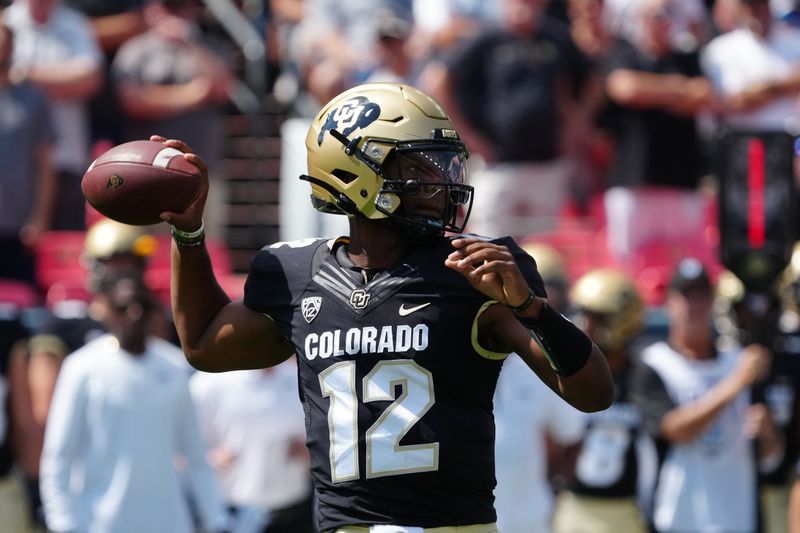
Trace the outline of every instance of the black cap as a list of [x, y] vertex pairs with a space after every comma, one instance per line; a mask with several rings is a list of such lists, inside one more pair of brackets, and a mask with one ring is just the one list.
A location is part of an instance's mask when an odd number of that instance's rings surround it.
[[709, 275], [702, 262], [696, 258], [690, 257], [681, 260], [678, 264], [669, 283], [669, 289], [680, 292], [684, 292], [693, 288], [699, 288], [711, 290], [712, 286]]

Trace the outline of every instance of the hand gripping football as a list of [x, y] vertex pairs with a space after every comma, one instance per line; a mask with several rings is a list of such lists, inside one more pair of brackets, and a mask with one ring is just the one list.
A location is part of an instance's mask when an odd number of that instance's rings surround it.
[[114, 147], [105, 152], [90, 165], [83, 177], [81, 185], [83, 194], [89, 203], [103, 215], [120, 222], [133, 225], [148, 225], [161, 222], [159, 216], [163, 211], [183, 212], [199, 193], [202, 177], [198, 168], [184, 159], [182, 152], [156, 141], [142, 140], [125, 143]]

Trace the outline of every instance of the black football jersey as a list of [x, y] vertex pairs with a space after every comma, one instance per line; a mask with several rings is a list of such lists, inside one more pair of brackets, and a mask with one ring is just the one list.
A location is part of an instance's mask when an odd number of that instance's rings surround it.
[[[463, 276], [443, 265], [445, 259], [454, 249], [447, 238], [442, 238], [432, 243], [417, 246], [400, 264], [371, 276], [354, 266], [345, 253], [347, 240], [307, 240], [273, 245], [262, 249], [252, 262], [245, 289], [244, 303], [252, 310], [270, 315], [285, 336], [293, 342], [298, 357], [300, 394], [306, 413], [307, 442], [319, 505], [321, 530], [349, 524], [393, 524], [427, 527], [493, 522], [494, 452], [493, 392], [505, 354], [491, 353], [477, 345], [477, 318], [490, 299], [470, 286]], [[533, 260], [509, 238], [496, 241], [512, 249], [531, 288], [540, 296], [547, 296]]]
[[575, 478], [570, 488], [575, 493], [591, 497], [604, 498], [636, 498], [640, 463], [647, 458], [645, 454], [648, 447], [655, 462], [655, 446], [644, 430], [640, 411], [630, 398], [629, 391], [630, 371], [626, 369], [614, 376], [615, 396], [613, 404], [606, 410], [587, 415], [586, 432], [575, 464]]

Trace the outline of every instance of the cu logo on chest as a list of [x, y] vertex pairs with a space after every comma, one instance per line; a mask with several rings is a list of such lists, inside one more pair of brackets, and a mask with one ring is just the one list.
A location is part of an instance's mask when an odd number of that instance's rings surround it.
[[350, 296], [349, 303], [354, 309], [359, 310], [366, 308], [370, 299], [371, 294], [362, 289], [357, 289], [352, 291]]

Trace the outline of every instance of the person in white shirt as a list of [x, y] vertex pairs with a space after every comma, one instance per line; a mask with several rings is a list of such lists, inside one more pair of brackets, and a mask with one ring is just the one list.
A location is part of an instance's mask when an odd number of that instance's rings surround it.
[[309, 533], [315, 531], [308, 454], [305, 444], [305, 428], [303, 408], [297, 392], [297, 366], [293, 359], [271, 368], [221, 373], [195, 372], [190, 381], [190, 390], [197, 409], [201, 430], [209, 448], [209, 458], [216, 471], [226, 501], [234, 509], [237, 526], [234, 531], [249, 531], [255, 533]]
[[750, 533], [758, 530], [756, 463], [753, 441], [758, 438], [758, 451], [764, 457], [774, 452], [769, 443], [775, 440], [756, 405], [751, 405], [750, 388], [767, 374], [771, 353], [764, 347], [756, 344], [724, 351], [717, 351], [711, 321], [713, 290], [708, 273], [697, 259], [687, 258], [679, 263], [668, 288], [666, 308], [669, 319], [668, 338], [646, 347], [642, 354], [642, 364], [635, 369], [632, 384], [633, 399], [641, 411], [645, 427], [655, 439], [663, 460], [656, 484], [653, 506], [653, 524], [656, 531]]
[[717, 95], [723, 101], [726, 111], [721, 119], [728, 128], [737, 131], [784, 131], [796, 136], [800, 133], [800, 106], [796, 103], [800, 97], [800, 28], [773, 19], [768, 0], [738, 0], [734, 9], [736, 28], [713, 39], [702, 53], [701, 64]]
[[103, 320], [110, 333], [86, 344], [67, 359], [59, 375], [46, 428], [40, 475], [41, 494], [48, 529], [53, 532], [188, 533], [193, 531], [192, 517], [176, 464], [184, 463], [184, 471], [199, 518], [207, 531], [223, 531], [227, 526], [227, 514], [212, 470], [208, 464], [185, 374], [167, 351], [173, 349], [167, 343], [151, 343], [145, 333], [154, 303], [150, 294], [139, 279], [125, 277], [109, 282], [102, 292], [104, 307]]

